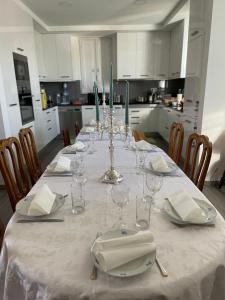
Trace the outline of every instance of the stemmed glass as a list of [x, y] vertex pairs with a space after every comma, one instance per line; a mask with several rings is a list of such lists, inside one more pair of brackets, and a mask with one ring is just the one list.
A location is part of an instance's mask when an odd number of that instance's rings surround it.
[[155, 199], [156, 192], [157, 194], [160, 190], [163, 184], [163, 177], [162, 175], [158, 175], [150, 173], [147, 173], [146, 176], [146, 185], [149, 191], [152, 202], [152, 204], [155, 204], [154, 197]]
[[88, 154], [93, 154], [95, 151], [94, 143], [95, 141], [96, 135], [95, 137], [95, 132], [91, 132], [90, 134], [89, 132], [90, 145], [88, 150]]
[[143, 150], [140, 150], [136, 148], [136, 167], [137, 171], [136, 169], [137, 174], [141, 174], [144, 169], [146, 157], [147, 157], [148, 152]]
[[114, 185], [111, 190], [112, 200], [119, 208], [120, 212], [119, 217], [119, 225], [121, 230], [125, 229], [126, 224], [125, 226], [123, 219], [123, 208], [128, 204], [130, 197], [130, 190], [127, 186], [123, 185]]

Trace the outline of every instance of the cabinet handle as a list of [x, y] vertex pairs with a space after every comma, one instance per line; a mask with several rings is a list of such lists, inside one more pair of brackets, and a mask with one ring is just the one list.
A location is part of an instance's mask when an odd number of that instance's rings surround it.
[[23, 52], [25, 50], [19, 47], [17, 47], [17, 50]]
[[48, 127], [48, 131], [52, 130], [51, 126], [49, 129]]
[[47, 123], [51, 122], [51, 120], [47, 120]]
[[62, 78], [70, 78], [70, 76], [59, 76]]
[[20, 98], [24, 99], [31, 98], [33, 96], [28, 95], [27, 96], [23, 96]]
[[9, 107], [17, 106], [17, 103], [12, 103], [14, 104], [10, 104]]
[[53, 109], [53, 111], [56, 111], [56, 109]]
[[[158, 74], [159, 77], [163, 77], [167, 75], [165, 74]], [[173, 73], [172, 72], [172, 74], [173, 74]]]
[[139, 75], [142, 77], [149, 77], [149, 75]]
[[131, 110], [131, 114], [132, 112], [137, 113], [141, 111], [137, 110]]
[[131, 75], [123, 75], [123, 77], [131, 77]]
[[85, 110], [93, 110], [95, 108], [85, 108]]
[[168, 110], [166, 111], [169, 113], [172, 111]]
[[33, 128], [33, 125], [32, 125], [28, 127], [29, 129]]
[[192, 122], [189, 120], [185, 120], [186, 123], [190, 124]]
[[47, 110], [46, 114], [50, 114], [49, 110], [48, 112]]
[[198, 34], [200, 32], [198, 30], [194, 31], [191, 35], [192, 36], [194, 36]]
[[139, 125], [141, 123], [137, 122], [131, 122], [132, 125]]
[[39, 102], [40, 102], [40, 99], [38, 99], [34, 101]]
[[186, 102], [192, 103], [194, 101], [190, 99], [185, 99]]
[[132, 117], [131, 115], [131, 119], [140, 119], [140, 117]]

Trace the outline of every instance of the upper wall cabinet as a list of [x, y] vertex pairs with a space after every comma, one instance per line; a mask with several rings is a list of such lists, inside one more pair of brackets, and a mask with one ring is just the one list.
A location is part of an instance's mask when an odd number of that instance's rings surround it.
[[94, 82], [96, 82], [99, 88], [99, 92], [101, 92], [102, 88], [101, 64], [101, 50], [100, 39], [98, 38], [81, 38], [80, 41], [80, 49], [81, 71], [81, 89], [82, 93], [86, 93], [93, 92], [93, 86]]
[[[76, 41], [68, 34], [46, 34], [42, 35], [38, 33], [35, 34], [38, 65], [39, 75], [39, 81], [65, 81], [80, 80], [79, 70], [80, 60], [79, 54], [78, 47], [76, 47]], [[78, 70], [74, 70], [75, 67]]]
[[137, 42], [137, 35], [136, 33], [132, 33], [128, 32], [130, 33], [118, 33], [117, 36], [117, 79], [131, 79], [136, 78], [136, 58], [137, 48], [136, 50]]
[[187, 48], [188, 42], [188, 24], [189, 26], [188, 20], [183, 20], [182, 22], [178, 23], [171, 33], [171, 38], [170, 59], [170, 67], [169, 78], [181, 78], [185, 77], [186, 73]]
[[153, 35], [153, 58], [151, 62], [154, 67], [154, 79], [165, 80], [163, 79], [168, 79], [169, 69], [170, 49], [170, 32], [165, 32], [162, 31], [158, 32], [154, 32]]

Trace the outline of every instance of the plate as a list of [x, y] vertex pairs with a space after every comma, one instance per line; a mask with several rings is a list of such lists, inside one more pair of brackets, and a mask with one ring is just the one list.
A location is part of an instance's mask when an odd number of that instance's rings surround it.
[[[150, 269], [153, 264], [154, 264], [156, 256], [156, 251], [139, 258], [132, 261], [123, 265], [106, 272], [103, 270], [96, 259], [95, 254], [93, 250], [95, 242], [94, 242], [91, 249], [91, 257], [95, 266], [101, 271], [111, 276], [123, 278], [128, 277], [135, 276], [143, 273]], [[113, 230], [115, 231], [110, 231], [105, 233], [97, 239], [103, 239], [103, 240], [112, 238], [116, 238], [124, 236], [125, 234], [130, 235], [137, 233], [137, 231], [131, 230], [125, 230], [122, 234], [121, 230]]]
[[[149, 145], [149, 149], [139, 149], [137, 150], [150, 152], [153, 151], [157, 151], [157, 149], [158, 147], [154, 145], [150, 144]], [[134, 142], [131, 146], [131, 149], [134, 151], [136, 151], [136, 146]]]
[[51, 211], [50, 214], [44, 214], [46, 215], [41, 214], [33, 215], [32, 216], [28, 215], [28, 210], [33, 199], [35, 195], [31, 195], [24, 198], [17, 203], [16, 207], [16, 211], [19, 215], [27, 217], [40, 217], [52, 214], [54, 213], [60, 208], [64, 205], [65, 201], [65, 197], [62, 196], [64, 195], [56, 194], [56, 197]]
[[62, 154], [76, 154], [77, 150], [75, 149], [74, 149], [71, 145], [66, 147], [62, 150]]
[[48, 174], [54, 174], [52, 175], [57, 174], [66, 174], [64, 175], [72, 174], [71, 171], [55, 171], [55, 169], [57, 162], [53, 162], [47, 167], [46, 172]]
[[194, 198], [193, 198], [195, 201], [199, 206], [205, 213], [206, 214], [206, 218], [204, 222], [198, 222], [194, 223], [186, 221], [183, 221], [180, 217], [176, 212], [172, 206], [167, 199], [166, 199], [165, 203], [163, 207], [164, 212], [167, 214], [171, 221], [172, 222], [181, 225], [195, 224], [196, 225], [207, 225], [214, 224], [217, 214], [216, 210], [212, 205], [207, 202], [206, 201]]
[[146, 165], [146, 169], [150, 170], [151, 172], [156, 174], [157, 175], [171, 175], [176, 172], [179, 168], [178, 167], [175, 163], [169, 162], [167, 160], [167, 164], [169, 168], [169, 170], [165, 172], [163, 172], [157, 171], [153, 169], [151, 162], [150, 161], [148, 165]]
[[83, 127], [80, 131], [80, 133], [94, 133], [95, 131], [95, 126], [90, 126], [88, 127]]

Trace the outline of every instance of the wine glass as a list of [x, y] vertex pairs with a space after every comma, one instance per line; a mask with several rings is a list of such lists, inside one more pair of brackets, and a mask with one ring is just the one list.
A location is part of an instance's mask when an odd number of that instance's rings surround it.
[[123, 185], [114, 185], [111, 190], [112, 199], [113, 203], [114, 203], [118, 206], [120, 211], [119, 216], [119, 225], [121, 230], [125, 229], [125, 225], [123, 221], [123, 208], [128, 204], [130, 196], [130, 190], [127, 186]]
[[140, 150], [136, 148], [136, 164], [137, 174], [141, 174], [142, 173], [141, 170], [144, 170], [145, 162], [148, 152], [143, 150]]
[[152, 204], [155, 204], [154, 199], [157, 192], [159, 192], [163, 184], [163, 177], [162, 175], [158, 175], [150, 173], [147, 173], [146, 176], [146, 185], [150, 193], [150, 196], [152, 200]]

